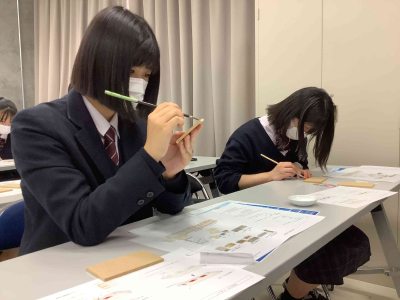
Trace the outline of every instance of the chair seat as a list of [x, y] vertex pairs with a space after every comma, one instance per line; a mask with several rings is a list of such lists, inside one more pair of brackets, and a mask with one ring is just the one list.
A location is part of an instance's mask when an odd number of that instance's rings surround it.
[[22, 237], [24, 230], [24, 211], [25, 205], [24, 201], [15, 204], [7, 208], [0, 216], [0, 251], [19, 247], [21, 242]]

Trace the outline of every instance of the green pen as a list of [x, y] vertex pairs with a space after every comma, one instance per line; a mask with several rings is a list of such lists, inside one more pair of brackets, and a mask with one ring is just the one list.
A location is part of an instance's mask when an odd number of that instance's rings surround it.
[[[142, 101], [127, 96], [121, 95], [117, 93], [112, 92], [105, 90], [105, 94], [110, 96], [133, 102], [144, 105], [149, 106], [155, 108], [158, 106], [156, 105]], [[201, 120], [195, 117], [184, 113], [184, 116], [190, 118], [197, 120]]]

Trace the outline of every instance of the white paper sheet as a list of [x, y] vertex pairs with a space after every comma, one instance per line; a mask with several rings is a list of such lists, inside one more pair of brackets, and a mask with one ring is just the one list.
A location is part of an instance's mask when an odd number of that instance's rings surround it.
[[370, 189], [350, 187], [339, 186], [337, 187], [310, 194], [310, 196], [315, 196], [318, 200], [318, 202], [335, 205], [348, 207], [355, 208], [361, 207], [373, 202], [389, 197], [398, 193], [394, 192]]
[[357, 167], [347, 168], [343, 170], [334, 172], [329, 172], [324, 175], [333, 178], [342, 178], [347, 179], [367, 181], [386, 182], [395, 182], [400, 181], [400, 168], [383, 167], [373, 166], [363, 166]]
[[282, 208], [232, 201], [222, 203], [157, 222], [129, 231], [135, 235], [132, 241], [166, 251], [175, 251], [181, 247], [194, 252], [212, 252], [216, 251], [228, 253], [251, 253], [257, 262], [268, 253], [277, 247], [290, 237], [321, 221], [325, 217], [315, 216], [318, 212], [307, 210]]
[[184, 300], [188, 299], [195, 300], [220, 300], [229, 298], [265, 278], [239, 268], [223, 265], [202, 265], [197, 258], [185, 256], [185, 251], [179, 250], [164, 256], [165, 261], [161, 263], [107, 282], [103, 282], [100, 280], [95, 280], [43, 298], [41, 300], [85, 300], [94, 299], [103, 300], [107, 299], [132, 300], [140, 300], [167, 299]]

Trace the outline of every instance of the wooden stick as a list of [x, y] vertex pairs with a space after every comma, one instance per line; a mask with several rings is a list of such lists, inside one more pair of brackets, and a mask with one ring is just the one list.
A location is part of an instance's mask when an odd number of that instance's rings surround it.
[[[261, 156], [267, 159], [276, 164], [278, 164], [278, 162], [270, 158], [263, 154], [261, 154]], [[298, 173], [295, 174], [299, 176], [302, 178], [304, 178], [304, 176]]]
[[182, 140], [189, 134], [204, 121], [204, 119], [200, 119], [202, 120], [199, 120], [184, 134], [176, 141], [177, 144]]
[[261, 156], [271, 161], [276, 164], [277, 164], [279, 163], [274, 160], [268, 157], [263, 154], [261, 154]]

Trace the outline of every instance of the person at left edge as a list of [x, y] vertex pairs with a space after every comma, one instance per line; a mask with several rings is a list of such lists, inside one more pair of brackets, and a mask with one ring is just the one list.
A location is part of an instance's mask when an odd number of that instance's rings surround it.
[[162, 103], [152, 113], [140, 106], [136, 115], [132, 103], [105, 95], [105, 90], [135, 97], [154, 104], [157, 100], [160, 78], [160, 53], [154, 34], [144, 19], [121, 7], [108, 7], [97, 14], [86, 31], [75, 60], [71, 78], [72, 88], [67, 95], [57, 100], [24, 110], [17, 114], [12, 124], [14, 143], [13, 152], [16, 165], [22, 177], [21, 186], [25, 203], [25, 229], [20, 248], [20, 256], [69, 241], [85, 246], [95, 245], [104, 241], [109, 234], [119, 226], [152, 216], [154, 206], [160, 212], [174, 214], [182, 210], [190, 197], [190, 188], [184, 168], [191, 160], [196, 136], [201, 127], [193, 132], [177, 145], [176, 141], [184, 132], [171, 133], [176, 125], [182, 127], [184, 121], [182, 111], [174, 103]]
[[17, 112], [17, 108], [15, 104], [10, 100], [3, 98], [5, 97], [0, 97], [0, 160], [9, 159], [13, 159], [11, 148], [11, 122], [16, 114]]

